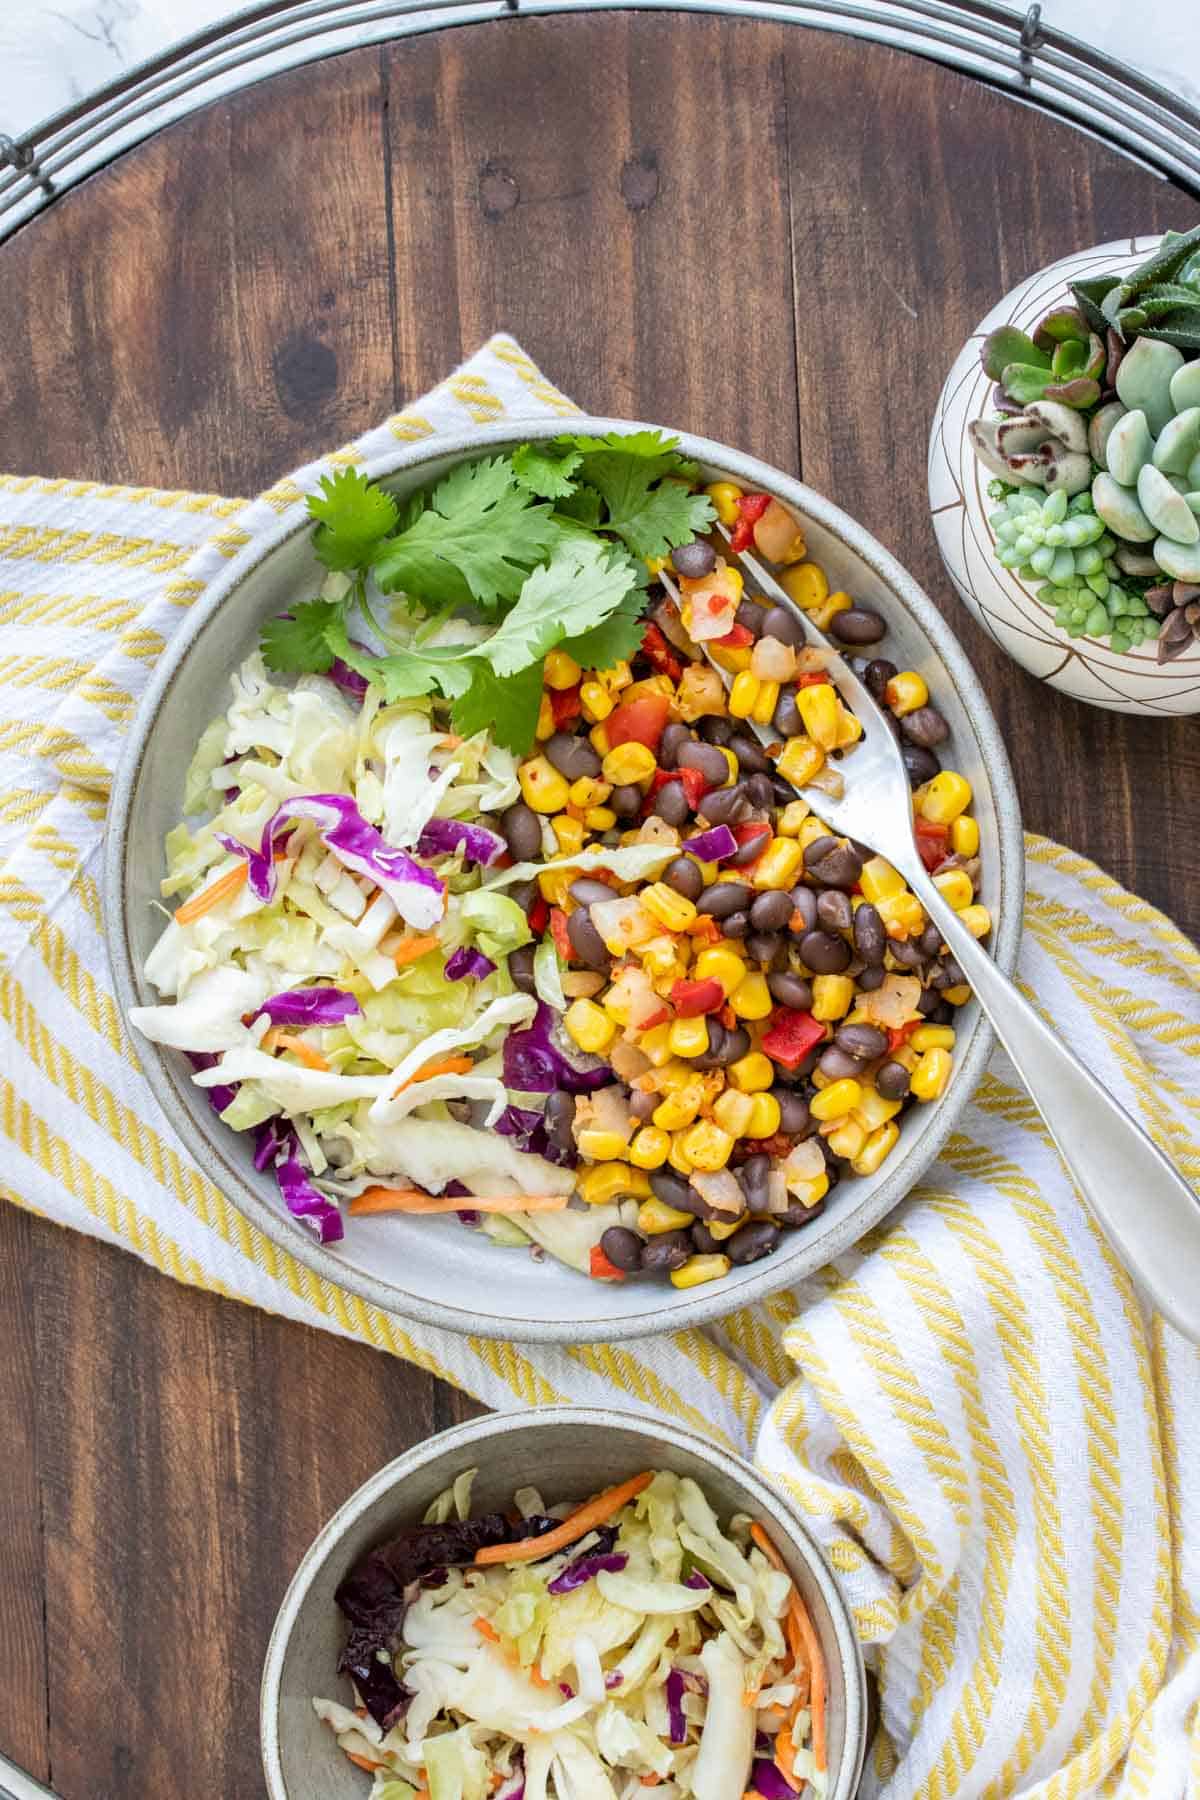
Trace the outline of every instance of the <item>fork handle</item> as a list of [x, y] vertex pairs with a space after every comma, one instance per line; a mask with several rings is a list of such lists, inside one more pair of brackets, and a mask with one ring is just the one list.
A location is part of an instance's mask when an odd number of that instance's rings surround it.
[[1130, 1115], [1055, 1034], [966, 929], [935, 887], [915, 853], [903, 872], [958, 963], [1040, 1113], [1069, 1172], [1111, 1244], [1154, 1307], [1193, 1343], [1200, 1343], [1200, 1197]]

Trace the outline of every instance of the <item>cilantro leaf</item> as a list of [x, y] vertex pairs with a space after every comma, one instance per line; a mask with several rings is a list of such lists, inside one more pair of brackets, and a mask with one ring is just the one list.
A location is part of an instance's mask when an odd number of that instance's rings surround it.
[[510, 458], [496, 457], [458, 466], [435, 487], [429, 507], [405, 531], [383, 544], [372, 565], [377, 583], [384, 592], [402, 590], [421, 601], [441, 605], [463, 605], [473, 601], [486, 611], [495, 609], [498, 602], [515, 599], [527, 575], [552, 546], [559, 532], [547, 505], [532, 503], [531, 496], [517, 484]]
[[427, 650], [417, 647], [409, 647], [381, 656], [366, 652], [350, 640], [346, 618], [341, 616], [327, 624], [325, 636], [330, 652], [368, 680], [380, 686], [388, 703], [437, 691], [451, 699], [467, 690], [471, 682], [471, 668], [462, 660], [464, 651], [474, 650], [475, 646], [448, 646]]
[[557, 547], [548, 564], [533, 571], [525, 581], [517, 602], [492, 637], [475, 647], [476, 653], [486, 659], [498, 675], [510, 675], [541, 659], [559, 640], [590, 631], [619, 606], [634, 584], [627, 557], [614, 547], [593, 539], [570, 536]]
[[606, 620], [578, 636], [565, 640], [560, 647], [585, 669], [609, 669], [619, 662], [631, 658], [640, 647], [645, 628], [642, 615], [645, 604], [645, 594], [637, 588], [631, 590]]
[[570, 479], [582, 460], [582, 454], [577, 450], [568, 450], [564, 453], [554, 454], [553, 446], [548, 447], [538, 443], [525, 443], [512, 453], [512, 467], [518, 483], [529, 492], [542, 498], [561, 499], [571, 495], [576, 484]]
[[603, 502], [597, 488], [582, 482], [570, 496], [559, 501], [555, 509], [557, 517], [569, 519], [590, 532], [599, 528], [603, 511]]
[[715, 515], [711, 501], [704, 495], [693, 494], [677, 482], [669, 481], [653, 485], [658, 467], [652, 459], [635, 460], [610, 452], [586, 457], [584, 471], [603, 496], [609, 515], [605, 528], [615, 531], [639, 558], [660, 557], [709, 528]]
[[518, 754], [528, 751], [534, 740], [542, 692], [542, 663], [537, 661], [515, 674], [500, 679], [486, 663], [474, 664], [474, 679], [468, 692], [453, 703], [452, 716], [455, 729], [465, 737], [485, 728], [489, 728], [498, 743]]
[[565, 434], [554, 441], [556, 445], [574, 448], [584, 453], [617, 451], [628, 457], [640, 459], [657, 459], [669, 453], [673, 462], [683, 460], [674, 455], [678, 447], [679, 439], [657, 430], [643, 430], [630, 433], [614, 431], [598, 437]]
[[294, 673], [325, 673], [331, 666], [335, 652], [329, 646], [326, 634], [329, 626], [339, 619], [342, 609], [340, 603], [318, 599], [296, 605], [292, 615], [268, 619], [262, 630], [261, 639], [263, 656], [267, 667], [277, 672]]
[[376, 485], [360, 470], [348, 467], [321, 478], [318, 492], [308, 495], [307, 510], [317, 524], [313, 539], [315, 552], [324, 565], [333, 570], [367, 567], [380, 541], [394, 529], [398, 518], [398, 508], [392, 496]]

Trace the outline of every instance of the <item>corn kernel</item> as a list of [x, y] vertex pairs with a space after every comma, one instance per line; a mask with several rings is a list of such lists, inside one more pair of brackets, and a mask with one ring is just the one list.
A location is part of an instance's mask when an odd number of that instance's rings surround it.
[[981, 938], [987, 935], [993, 926], [989, 909], [981, 904], [974, 904], [963, 909], [958, 915], [960, 921], [973, 937]]
[[813, 976], [811, 1016], [820, 1022], [824, 1023], [842, 1019], [853, 1004], [854, 984], [852, 978], [844, 974], [822, 974]]
[[666, 1132], [652, 1125], [644, 1125], [634, 1136], [629, 1148], [629, 1160], [632, 1165], [641, 1170], [653, 1170], [662, 1166], [667, 1159], [670, 1147], [670, 1138]]
[[728, 1161], [735, 1141], [732, 1135], [718, 1125], [705, 1120], [698, 1120], [686, 1133], [683, 1146], [685, 1153], [696, 1169], [712, 1172], [723, 1168]]
[[740, 1018], [753, 1021], [768, 1018], [773, 1008], [773, 1000], [764, 975], [756, 971], [749, 971], [730, 996], [729, 1003], [736, 1015]]
[[535, 731], [537, 741], [545, 741], [553, 735], [556, 729], [556, 725], [552, 707], [547, 694], [543, 692], [540, 698], [538, 716]]
[[571, 783], [569, 791], [571, 805], [584, 809], [602, 804], [611, 794], [611, 785], [588, 776], [583, 776]]
[[672, 1055], [669, 1043], [669, 1024], [662, 1023], [648, 1029], [639, 1035], [637, 1046], [648, 1058], [652, 1067], [661, 1069], [669, 1063]]
[[959, 868], [952, 868], [933, 876], [933, 883], [955, 912], [960, 912], [971, 903], [974, 897], [974, 888], [970, 878], [965, 871]]
[[912, 1073], [910, 1086], [912, 1094], [919, 1100], [930, 1101], [939, 1097], [944, 1090], [951, 1071], [951, 1055], [946, 1049], [936, 1048], [924, 1052], [920, 1057]]
[[715, 979], [719, 981], [727, 998], [735, 991], [747, 974], [747, 967], [743, 957], [727, 944], [723, 943], [704, 948], [696, 958], [693, 972], [696, 979]]
[[684, 1130], [678, 1130], [671, 1136], [671, 1147], [668, 1157], [668, 1165], [678, 1173], [685, 1176], [690, 1176], [693, 1172], [693, 1167], [683, 1148], [684, 1139], [686, 1134]]
[[859, 882], [863, 896], [877, 907], [879, 901], [905, 892], [905, 884], [902, 876], [882, 857], [873, 857], [865, 863], [860, 875]]
[[762, 685], [758, 679], [748, 669], [744, 669], [736, 675], [729, 693], [728, 702], [728, 710], [731, 716], [744, 719], [750, 717]]
[[888, 1100], [873, 1087], [864, 1085], [862, 1097], [854, 1110], [853, 1116], [871, 1132], [892, 1118], [900, 1111], [901, 1104], [900, 1100]]
[[670, 555], [664, 556], [647, 557], [643, 559], [648, 572], [652, 579], [661, 574], [670, 564]]
[[807, 611], [813, 609], [826, 599], [829, 591], [827, 578], [822, 568], [814, 562], [807, 561], [787, 569], [780, 578], [780, 582], [788, 596], [800, 607]]
[[577, 855], [583, 847], [586, 835], [585, 827], [583, 822], [563, 813], [551, 818], [551, 824], [556, 840], [559, 853], [566, 855]]
[[734, 1088], [744, 1093], [751, 1094], [768, 1089], [774, 1083], [775, 1073], [771, 1059], [760, 1051], [752, 1051], [728, 1066], [726, 1072], [728, 1080]]
[[957, 984], [942, 990], [941, 998], [949, 1004], [955, 1006], [960, 1006], [966, 1003], [971, 997], [971, 990], [967, 984]]
[[762, 680], [752, 706], [750, 717], [756, 722], [765, 725], [771, 723], [779, 699], [780, 685], [777, 681]]
[[550, 906], [565, 907], [568, 896], [568, 889], [576, 874], [570, 870], [543, 870], [537, 877], [539, 892]]
[[857, 742], [863, 736], [863, 727], [857, 716], [847, 710], [839, 699], [838, 706], [838, 727], [835, 748], [844, 749]]
[[674, 684], [668, 676], [655, 674], [630, 684], [624, 696], [624, 701], [628, 702], [651, 695], [661, 695], [673, 700], [675, 693]]
[[826, 1139], [830, 1149], [839, 1157], [851, 1161], [863, 1151], [868, 1137], [867, 1129], [851, 1115], [835, 1125], [829, 1132]]
[[741, 1135], [748, 1138], [759, 1139], [772, 1137], [780, 1129], [781, 1115], [780, 1103], [771, 1092], [763, 1090], [751, 1095], [753, 1112]]
[[980, 829], [977, 821], [971, 816], [961, 815], [952, 822], [950, 832], [950, 839], [952, 850], [964, 857], [973, 857], [978, 853], [980, 844]]
[[924, 911], [915, 895], [905, 892], [882, 898], [877, 904], [877, 908], [888, 935], [903, 939], [921, 934], [926, 922]]
[[639, 951], [643, 968], [652, 978], [676, 978], [680, 972], [678, 966], [679, 960], [675, 939], [667, 935], [659, 935], [641, 945]]
[[744, 1135], [746, 1127], [754, 1115], [753, 1096], [749, 1093], [728, 1087], [714, 1103], [712, 1110], [714, 1119], [721, 1128], [736, 1138]]
[[696, 919], [697, 913], [694, 903], [661, 881], [650, 885], [639, 893], [638, 899], [647, 912], [670, 931], [683, 931]]
[[798, 834], [798, 840], [802, 852], [806, 850], [810, 844], [830, 835], [829, 827], [819, 818], [815, 815], [811, 815], [803, 823]]
[[837, 614], [851, 608], [853, 604], [851, 597], [843, 591], [839, 590], [829, 594], [823, 602], [812, 610], [809, 615], [815, 627], [825, 632]]
[[714, 1254], [692, 1256], [681, 1268], [671, 1272], [669, 1278], [673, 1286], [679, 1289], [688, 1289], [726, 1276], [732, 1265], [728, 1255]]
[[847, 1115], [859, 1105], [863, 1097], [863, 1086], [854, 1078], [844, 1078], [833, 1081], [814, 1096], [810, 1103], [810, 1114], [821, 1121], [837, 1119]]
[[694, 1223], [693, 1215], [669, 1206], [655, 1196], [643, 1202], [637, 1212], [637, 1226], [645, 1235], [652, 1236], [687, 1227]]
[[592, 747], [601, 758], [607, 755], [611, 747], [607, 730], [604, 722], [600, 721], [594, 725], [588, 734], [589, 741]]
[[744, 492], [737, 484], [726, 481], [720, 481], [707, 485], [704, 492], [712, 502], [721, 523], [727, 527], [732, 527], [738, 522], [739, 516], [738, 502]]
[[740, 773], [740, 767], [736, 755], [726, 747], [720, 747], [720, 753], [726, 762], [728, 772], [727, 777], [722, 786], [730, 786], [738, 777]]
[[611, 1161], [581, 1171], [577, 1177], [577, 1188], [584, 1201], [590, 1205], [607, 1205], [619, 1197], [627, 1195], [633, 1191], [631, 1179], [632, 1171], [623, 1162]]
[[581, 1156], [592, 1162], [603, 1162], [623, 1160], [626, 1152], [626, 1141], [619, 1131], [588, 1128], [584, 1128], [577, 1134], [576, 1143]]
[[580, 691], [580, 701], [584, 719], [590, 723], [598, 723], [606, 719], [613, 712], [615, 703], [611, 695], [599, 681], [593, 680], [582, 683]]
[[714, 1219], [708, 1222], [709, 1234], [718, 1241], [725, 1241], [735, 1235], [747, 1221], [748, 1214], [740, 1217], [727, 1219]]
[[675, 1132], [692, 1123], [698, 1114], [704, 1095], [703, 1083], [697, 1076], [675, 1092], [667, 1094], [652, 1115], [653, 1123], [664, 1131]]
[[923, 1024], [910, 1033], [908, 1042], [915, 1051], [922, 1052], [932, 1049], [953, 1049], [956, 1041], [956, 1033], [953, 1027], [943, 1025]]
[[629, 687], [633, 678], [630, 666], [627, 661], [621, 660], [608, 668], [597, 672], [597, 680], [610, 692], [617, 692]]
[[838, 733], [838, 701], [835, 689], [828, 681], [801, 687], [796, 694], [796, 705], [810, 738], [826, 752], [836, 746]]
[[751, 649], [743, 647], [735, 648], [722, 646], [710, 640], [707, 645], [708, 653], [717, 666], [734, 675], [749, 671], [752, 655]]
[[797, 839], [776, 836], [752, 866], [752, 885], [759, 890], [779, 890], [791, 888], [800, 873], [803, 863], [803, 849]]
[[655, 772], [656, 764], [653, 752], [645, 745], [630, 741], [610, 750], [602, 759], [603, 778], [614, 786], [635, 784], [646, 780]]
[[828, 1174], [823, 1172], [815, 1176], [789, 1184], [789, 1191], [795, 1204], [807, 1207], [815, 1206], [828, 1192], [830, 1183]]
[[584, 814], [583, 823], [591, 832], [604, 832], [614, 827], [617, 821], [617, 815], [607, 806], [596, 806], [587, 809]]
[[895, 1146], [899, 1138], [899, 1128], [894, 1122], [887, 1122], [870, 1133], [863, 1148], [852, 1161], [852, 1167], [855, 1173], [861, 1176], [873, 1175]]
[[593, 1054], [601, 1054], [612, 1042], [616, 1034], [616, 1024], [603, 1010], [592, 1001], [585, 999], [578, 999], [571, 1004], [564, 1016], [564, 1026], [568, 1034], [580, 1049]]
[[555, 648], [546, 655], [543, 668], [543, 680], [547, 686], [558, 691], [565, 691], [580, 683], [583, 671], [578, 663], [567, 652]]
[[964, 812], [972, 800], [972, 789], [965, 777], [953, 770], [942, 770], [928, 784], [919, 807], [921, 815], [930, 822], [950, 824]]
[[542, 756], [536, 756], [523, 763], [518, 770], [518, 779], [525, 801], [534, 811], [544, 814], [561, 813], [568, 803], [569, 789], [566, 779]]
[[672, 1052], [681, 1057], [696, 1057], [704, 1055], [709, 1046], [709, 1033], [707, 1021], [703, 1016], [676, 1018], [671, 1024], [669, 1031], [669, 1041]]
[[657, 1079], [659, 1090], [663, 1095], [678, 1093], [691, 1085], [697, 1078], [697, 1072], [687, 1062], [673, 1057], [667, 1064], [660, 1069]]
[[797, 798], [786, 805], [779, 814], [776, 827], [777, 832], [786, 836], [797, 836], [810, 814], [810, 808], [805, 800]]
[[919, 674], [912, 670], [898, 672], [885, 686], [885, 701], [896, 716], [902, 717], [926, 705], [929, 698], [927, 685]]
[[799, 735], [788, 740], [776, 764], [777, 772], [787, 781], [797, 787], [804, 787], [820, 772], [825, 762], [825, 752], [806, 735]]

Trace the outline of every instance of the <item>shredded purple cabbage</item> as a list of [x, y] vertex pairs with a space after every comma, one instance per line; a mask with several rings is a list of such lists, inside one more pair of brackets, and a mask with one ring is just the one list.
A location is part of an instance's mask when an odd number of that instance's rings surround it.
[[466, 978], [484, 979], [495, 970], [496, 964], [476, 948], [461, 946], [447, 959], [444, 970], [446, 980], [455, 981]]
[[[233, 1102], [237, 1094], [237, 1084], [224, 1084], [203, 1090], [215, 1112], [220, 1114]], [[186, 1052], [194, 1069], [198, 1071], [210, 1069], [218, 1063], [219, 1057], [211, 1052]]]
[[687, 1742], [687, 1723], [683, 1708], [683, 1699], [686, 1689], [682, 1672], [674, 1668], [669, 1671], [666, 1679], [665, 1688], [669, 1725], [669, 1739], [672, 1744], [681, 1745]]
[[327, 673], [330, 680], [341, 690], [349, 696], [361, 702], [365, 698], [369, 684], [366, 678], [355, 670], [351, 669], [342, 659], [335, 657]]
[[459, 1209], [456, 1215], [461, 1224], [465, 1227], [477, 1231], [482, 1225], [482, 1213], [476, 1209]]
[[513, 1770], [508, 1779], [496, 1793], [493, 1800], [525, 1800], [524, 1748], [518, 1747], [515, 1754]]
[[515, 1138], [519, 1150], [538, 1155], [557, 1166], [575, 1167], [579, 1159], [574, 1149], [561, 1147], [549, 1140], [543, 1114], [509, 1104], [493, 1127], [499, 1134]]
[[417, 846], [419, 855], [430, 856], [453, 853], [462, 844], [467, 859], [485, 867], [493, 865], [506, 854], [507, 846], [504, 839], [486, 827], [459, 820], [433, 818], [423, 827]]
[[606, 1673], [604, 1679], [604, 1683], [606, 1690], [613, 1690], [622, 1685], [624, 1680], [624, 1674], [619, 1670], [614, 1670]]
[[321, 1244], [328, 1244], [341, 1240], [344, 1235], [344, 1224], [338, 1206], [313, 1184], [310, 1173], [301, 1160], [298, 1140], [293, 1137], [285, 1146], [285, 1153], [276, 1164], [275, 1172], [282, 1197], [292, 1215], [301, 1219], [315, 1231]]
[[683, 851], [690, 853], [702, 861], [715, 862], [731, 856], [738, 847], [736, 838], [729, 826], [723, 824], [711, 828], [684, 841], [681, 847]]
[[291, 824], [303, 818], [315, 821], [326, 847], [352, 872], [369, 876], [392, 900], [402, 918], [419, 929], [429, 929], [441, 919], [444, 908], [445, 883], [405, 851], [389, 846], [378, 830], [366, 821], [351, 798], [335, 794], [319, 794], [285, 801], [266, 823], [258, 849], [250, 848], [234, 838], [219, 833], [224, 848], [247, 859], [249, 884], [256, 897], [267, 903], [274, 898], [276, 883], [274, 852], [276, 841]]
[[713, 1584], [697, 1569], [693, 1569], [683, 1581], [684, 1586], [697, 1591], [710, 1589]]
[[265, 1014], [276, 1024], [294, 1024], [304, 1026], [337, 1024], [362, 1011], [360, 1003], [354, 995], [332, 986], [317, 986], [284, 991], [268, 999], [258, 1010], [259, 1014]]
[[261, 1171], [273, 1167], [287, 1140], [288, 1130], [277, 1117], [266, 1120], [259, 1126], [253, 1160], [255, 1169]]
[[749, 1786], [765, 1800], [794, 1800], [800, 1790], [787, 1781], [777, 1764], [772, 1760], [760, 1758], [753, 1762]]
[[508, 1032], [504, 1045], [503, 1068], [505, 1084], [510, 1088], [534, 1093], [561, 1090], [575, 1094], [590, 1092], [611, 1084], [614, 1078], [607, 1065], [585, 1071], [577, 1069], [554, 1044], [551, 1037], [553, 1015], [544, 1002], [539, 1002], [535, 1016], [526, 1027]]
[[628, 1555], [613, 1551], [618, 1534], [616, 1527], [603, 1527], [596, 1534], [597, 1541], [585, 1552], [575, 1558], [548, 1585], [547, 1591], [552, 1594], [564, 1594], [584, 1585], [601, 1572], [618, 1572], [627, 1566]]

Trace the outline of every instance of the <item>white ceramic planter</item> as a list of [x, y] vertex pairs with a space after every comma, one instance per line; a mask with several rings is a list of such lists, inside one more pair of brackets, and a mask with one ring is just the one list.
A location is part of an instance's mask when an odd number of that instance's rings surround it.
[[1154, 641], [1125, 653], [1114, 652], [1105, 639], [1071, 637], [1054, 622], [1053, 613], [1019, 577], [996, 561], [988, 515], [995, 508], [986, 491], [990, 475], [976, 459], [968, 438], [969, 422], [991, 414], [992, 383], [980, 364], [980, 342], [993, 328], [1009, 322], [1030, 331], [1051, 306], [1065, 299], [1068, 281], [1107, 272], [1127, 273], [1158, 247], [1161, 238], [1152, 236], [1101, 245], [1066, 257], [1031, 276], [999, 301], [964, 345], [947, 378], [934, 415], [929, 444], [928, 478], [931, 513], [942, 559], [963, 601], [1000, 647], [1031, 672], [1072, 697], [1113, 710], [1146, 715], [1183, 715], [1200, 711], [1200, 642], [1176, 660], [1160, 666]]

